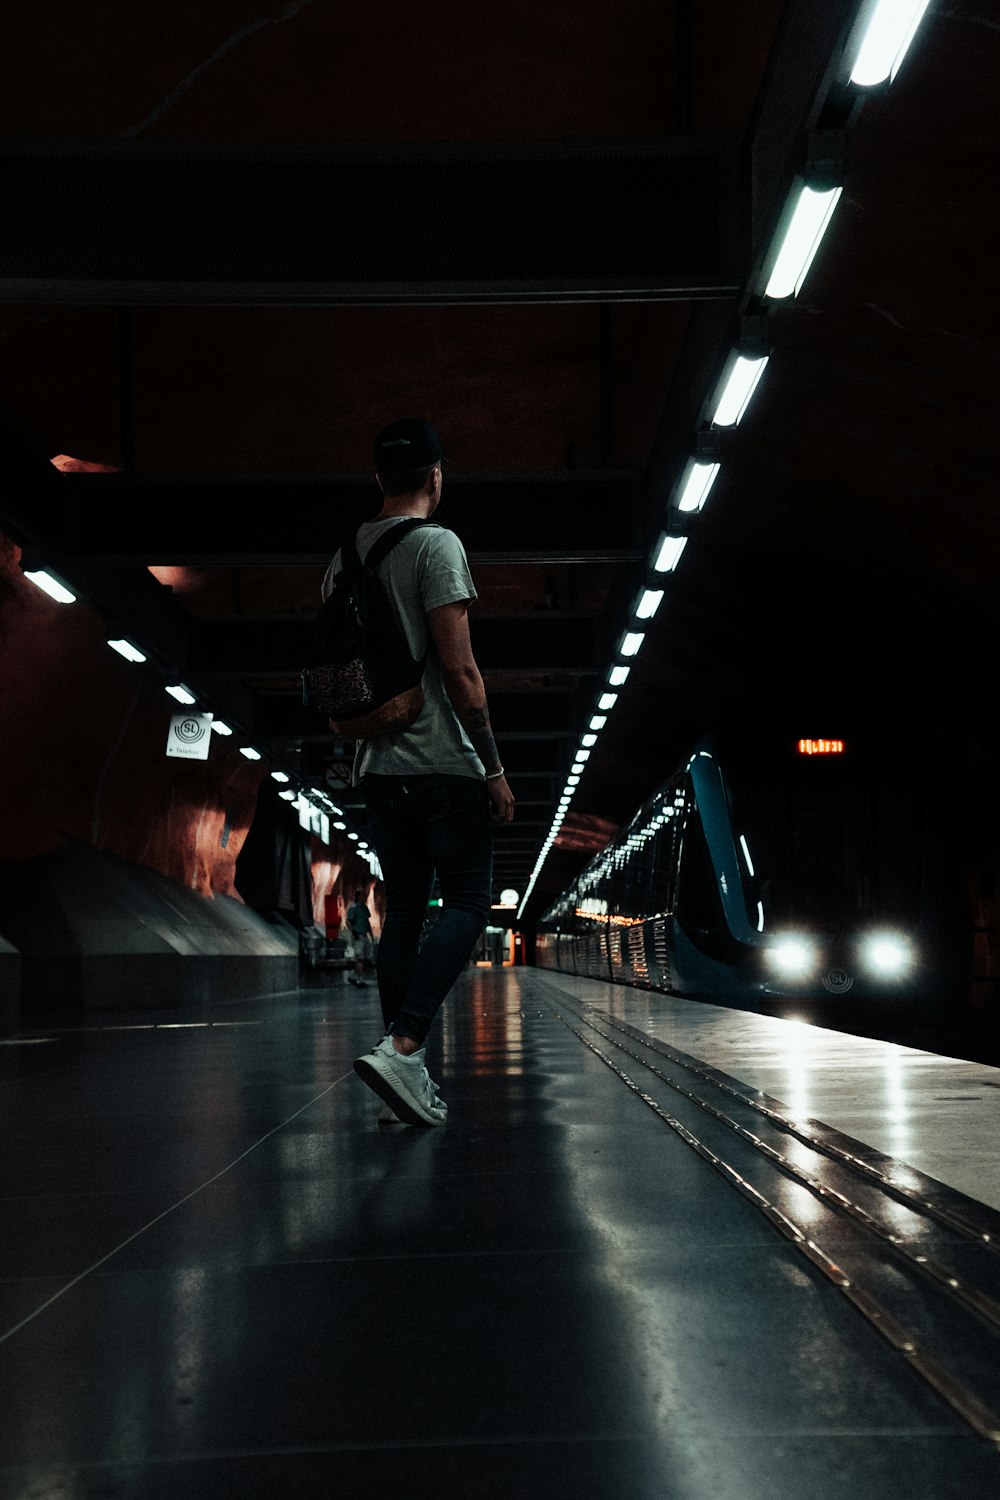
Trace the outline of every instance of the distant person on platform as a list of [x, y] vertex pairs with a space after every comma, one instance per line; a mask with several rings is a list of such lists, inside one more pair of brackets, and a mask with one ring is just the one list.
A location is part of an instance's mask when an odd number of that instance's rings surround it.
[[[466, 609], [476, 595], [464, 548], [455, 533], [438, 525], [413, 529], [377, 566], [414, 658], [427, 657], [422, 680], [425, 707], [407, 730], [357, 743], [353, 779], [366, 796], [370, 839], [382, 867], [387, 902], [376, 966], [385, 1036], [372, 1051], [354, 1062], [356, 1072], [386, 1103], [379, 1120], [442, 1125], [448, 1111], [425, 1067], [425, 1042], [436, 1012], [465, 966], [487, 921], [492, 891], [492, 821], [511, 822], [515, 805], [493, 739], [483, 681], [473, 656]], [[374, 446], [376, 476], [384, 497], [380, 513], [357, 530], [357, 547], [361, 559], [384, 532], [404, 517], [430, 518], [443, 494], [442, 455], [438, 433], [426, 421], [397, 420], [377, 436]], [[443, 903], [439, 917], [420, 944], [435, 870]], [[338, 551], [323, 582], [324, 599], [342, 562]]]
[[370, 916], [368, 908], [364, 901], [363, 892], [359, 889], [354, 892], [354, 902], [347, 910], [346, 919], [350, 935], [350, 956], [354, 961], [354, 974], [348, 976], [349, 982], [358, 987], [367, 987], [364, 976], [367, 966], [371, 963], [373, 947]]

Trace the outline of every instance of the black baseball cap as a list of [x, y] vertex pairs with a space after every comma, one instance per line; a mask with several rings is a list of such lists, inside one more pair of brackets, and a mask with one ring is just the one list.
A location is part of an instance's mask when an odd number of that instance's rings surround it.
[[400, 419], [381, 431], [374, 441], [375, 470], [381, 474], [391, 474], [414, 469], [428, 468], [442, 461], [440, 438], [435, 428], [425, 421], [417, 419]]

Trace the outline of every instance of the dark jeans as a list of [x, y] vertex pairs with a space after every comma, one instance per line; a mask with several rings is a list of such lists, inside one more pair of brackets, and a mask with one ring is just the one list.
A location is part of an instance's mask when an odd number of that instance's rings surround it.
[[[384, 1024], [396, 1035], [410, 1037], [422, 1045], [438, 1008], [467, 962], [488, 917], [492, 887], [492, 830], [489, 798], [482, 780], [456, 775], [432, 774], [408, 776], [367, 775], [362, 782], [367, 807], [371, 842], [382, 866], [386, 897], [386, 912], [377, 957], [377, 977]], [[435, 869], [443, 905], [421, 947], [420, 943]]]

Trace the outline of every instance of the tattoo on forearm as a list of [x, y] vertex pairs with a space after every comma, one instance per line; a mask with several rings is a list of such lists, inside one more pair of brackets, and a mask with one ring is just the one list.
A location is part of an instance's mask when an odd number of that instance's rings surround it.
[[491, 728], [488, 708], [485, 704], [480, 707], [466, 709], [459, 714], [460, 720], [478, 756], [487, 770], [500, 764], [499, 756]]

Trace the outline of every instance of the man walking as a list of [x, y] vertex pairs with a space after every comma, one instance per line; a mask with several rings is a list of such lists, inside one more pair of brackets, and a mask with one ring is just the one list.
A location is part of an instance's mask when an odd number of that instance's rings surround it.
[[364, 976], [366, 966], [371, 960], [373, 944], [372, 945], [370, 914], [364, 900], [362, 891], [359, 889], [354, 892], [354, 903], [347, 909], [346, 920], [350, 935], [351, 957], [354, 961], [355, 967], [354, 975], [348, 975], [348, 981], [357, 987], [366, 987]]
[[[489, 914], [492, 885], [492, 821], [511, 822], [515, 805], [494, 743], [483, 682], [472, 652], [466, 609], [476, 595], [463, 546], [453, 532], [436, 525], [412, 529], [376, 567], [415, 660], [427, 656], [422, 679], [424, 707], [412, 726], [400, 732], [357, 742], [353, 780], [364, 789], [371, 841], [383, 869], [387, 905], [377, 959], [378, 988], [386, 1034], [373, 1051], [355, 1061], [355, 1071], [389, 1106], [380, 1117], [427, 1125], [443, 1124], [448, 1110], [425, 1066], [425, 1041], [436, 1012], [468, 960]], [[380, 514], [357, 530], [357, 548], [362, 560], [379, 537], [404, 517], [431, 518], [440, 502], [443, 481], [439, 435], [427, 422], [404, 419], [383, 430], [374, 442], [375, 472], [384, 497]], [[429, 893], [436, 870], [442, 899], [441, 914], [421, 945]], [[323, 582], [324, 599], [342, 562], [338, 552]]]

